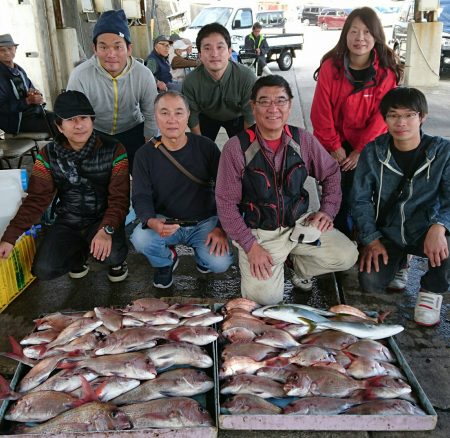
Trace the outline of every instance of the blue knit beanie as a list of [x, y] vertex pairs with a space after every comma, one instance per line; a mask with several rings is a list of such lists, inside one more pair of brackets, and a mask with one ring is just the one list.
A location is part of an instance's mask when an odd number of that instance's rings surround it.
[[122, 8], [118, 10], [110, 10], [103, 13], [99, 18], [94, 28], [93, 33], [93, 42], [100, 34], [107, 33], [111, 33], [116, 34], [125, 39], [129, 43], [131, 43], [131, 38], [127, 20], [126, 16]]

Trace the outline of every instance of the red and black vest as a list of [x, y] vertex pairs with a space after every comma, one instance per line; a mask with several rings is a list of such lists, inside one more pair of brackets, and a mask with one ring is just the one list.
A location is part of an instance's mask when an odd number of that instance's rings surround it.
[[284, 131], [290, 138], [288, 145], [284, 149], [281, 170], [277, 173], [273, 165], [260, 145], [257, 139], [254, 126], [238, 134], [245, 161], [245, 166], [242, 181], [242, 199], [239, 208], [246, 224], [253, 229], [258, 228], [266, 230], [274, 230], [280, 227], [293, 227], [295, 223], [308, 209], [309, 199], [308, 193], [303, 187], [308, 174], [305, 164], [301, 157], [299, 141], [299, 131], [297, 127], [285, 125]]

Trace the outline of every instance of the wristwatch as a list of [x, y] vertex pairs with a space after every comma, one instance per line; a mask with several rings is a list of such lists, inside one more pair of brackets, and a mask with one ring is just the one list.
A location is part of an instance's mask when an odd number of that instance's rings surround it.
[[104, 230], [106, 234], [111, 235], [113, 235], [115, 231], [114, 227], [109, 225], [105, 225], [103, 228], [103, 230]]

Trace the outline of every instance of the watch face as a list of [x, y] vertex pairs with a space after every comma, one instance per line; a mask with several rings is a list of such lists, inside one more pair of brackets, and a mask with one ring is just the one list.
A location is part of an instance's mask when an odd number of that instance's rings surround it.
[[107, 234], [112, 235], [114, 232], [114, 227], [108, 225], [103, 227], [104, 230]]

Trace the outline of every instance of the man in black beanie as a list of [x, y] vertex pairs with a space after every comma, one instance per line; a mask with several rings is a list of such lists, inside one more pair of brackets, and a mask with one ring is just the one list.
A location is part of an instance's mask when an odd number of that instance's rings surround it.
[[95, 130], [103, 134], [113, 136], [123, 144], [127, 150], [131, 173], [134, 154], [138, 148], [158, 132], [155, 124], [153, 103], [157, 94], [156, 83], [151, 71], [133, 57], [130, 33], [124, 10], [108, 10], [102, 14], [96, 24], [93, 31], [94, 56], [74, 69], [71, 74], [68, 82], [67, 89], [81, 91], [88, 97], [96, 113], [94, 125]]
[[0, 244], [0, 259], [8, 257], [17, 239], [34, 224], [39, 222], [42, 215], [56, 194], [58, 201], [56, 209], [56, 221], [48, 231], [38, 248], [32, 271], [40, 280], [51, 280], [67, 273], [74, 279], [85, 277], [89, 270], [87, 260], [89, 253], [97, 260], [109, 266], [108, 278], [112, 282], [119, 282], [125, 279], [128, 273], [126, 258], [128, 250], [125, 234], [124, 223], [129, 204], [129, 180], [127, 155], [123, 145], [114, 140], [95, 133], [93, 125], [96, 114], [85, 95], [77, 91], [68, 91], [57, 96], [54, 107], [56, 127], [59, 133], [54, 140], [46, 145], [40, 152], [32, 170], [27, 196], [2, 237]]

